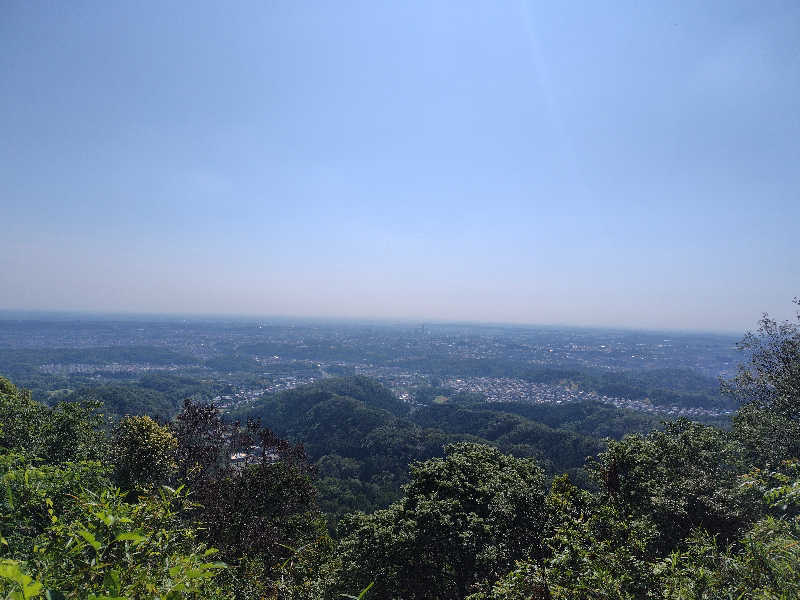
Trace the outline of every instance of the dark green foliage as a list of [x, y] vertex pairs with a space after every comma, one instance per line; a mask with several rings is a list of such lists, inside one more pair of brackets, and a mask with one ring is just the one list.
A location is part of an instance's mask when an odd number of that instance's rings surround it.
[[520, 416], [487, 409], [485, 404], [480, 406], [434, 405], [423, 408], [415, 412], [412, 418], [417, 424], [429, 428], [438, 428], [449, 434], [466, 433], [490, 442], [505, 452], [520, 456], [533, 457], [547, 467], [550, 472], [557, 472], [582, 466], [587, 457], [597, 454], [603, 447], [599, 440], [571, 432], [555, 430], [545, 425], [532, 421]]
[[687, 541], [688, 550], [670, 556], [663, 567], [665, 573], [664, 592], [668, 597], [689, 600], [713, 600], [719, 598], [763, 598], [773, 600], [793, 600], [800, 597], [800, 525], [796, 522], [789, 522], [769, 517], [753, 525], [751, 529], [744, 533], [736, 546], [722, 547], [712, 536], [700, 531]]
[[608, 449], [588, 465], [593, 477], [602, 485], [609, 502], [623, 513], [639, 518], [649, 517], [657, 526], [659, 551], [665, 553], [674, 549], [696, 527], [701, 526], [722, 540], [732, 540], [747, 520], [750, 503], [740, 488], [737, 478], [746, 469], [739, 447], [725, 431], [683, 420], [668, 423], [664, 431], [654, 431], [645, 436], [637, 435], [629, 436], [619, 442], [611, 442]]
[[396, 499], [400, 483], [392, 482], [382, 484], [363, 480], [357, 477], [335, 476], [321, 476], [317, 481], [320, 509], [326, 514], [331, 532], [335, 531], [338, 519], [341, 515], [352, 512], [361, 511], [371, 512], [386, 506]]
[[334, 396], [315, 405], [306, 414], [306, 426], [301, 434], [292, 437], [308, 440], [306, 444], [309, 453], [313, 456], [332, 454], [355, 458], [365, 458], [366, 453], [362, 442], [374, 429], [392, 422], [395, 418], [385, 410], [374, 408], [350, 397]]
[[619, 512], [616, 507], [571, 486], [564, 480], [556, 480], [547, 499], [555, 527], [547, 542], [552, 552], [544, 561], [525, 561], [490, 588], [471, 596], [469, 600], [538, 600], [647, 599], [704, 600], [752, 598], [787, 600], [797, 598], [800, 593], [800, 521], [797, 517], [800, 484], [796, 467], [785, 473], [755, 473], [742, 478], [743, 484], [761, 493], [771, 514], [753, 524], [728, 546], [702, 528], [692, 530], [679, 549], [661, 559], [654, 542], [659, 538], [654, 524], [647, 518], [632, 518]]
[[448, 434], [436, 428], [422, 428], [410, 421], [398, 419], [386, 425], [374, 429], [364, 440], [363, 444], [369, 458], [363, 464], [362, 473], [371, 476], [379, 475], [390, 476], [404, 475], [410, 463], [442, 456], [444, 447], [449, 443], [464, 441], [481, 442], [480, 438], [467, 434]]
[[167, 399], [163, 393], [154, 390], [132, 385], [106, 385], [80, 388], [63, 399], [68, 402], [85, 401], [94, 401], [102, 404], [106, 413], [113, 416], [138, 415], [147, 415], [163, 419], [169, 419], [177, 413], [178, 405]]
[[654, 555], [658, 531], [649, 518], [635, 518], [612, 503], [574, 487], [563, 477], [554, 481], [547, 500], [551, 520], [547, 542], [549, 549], [547, 560], [541, 562], [544, 567], [542, 580], [554, 595], [575, 600], [606, 597], [621, 598], [645, 598], [655, 596], [655, 579], [651, 562]]
[[42, 416], [42, 407], [31, 399], [30, 392], [19, 389], [6, 378], [0, 377], [0, 448], [7, 449], [25, 449], [32, 448], [35, 443], [38, 432], [37, 424]]
[[546, 425], [552, 428], [566, 430], [592, 437], [620, 439], [629, 433], [644, 433], [661, 427], [661, 420], [652, 416], [628, 410], [623, 410], [594, 401], [583, 401], [559, 404], [531, 404], [519, 402], [499, 402], [490, 404], [492, 410], [517, 414], [526, 418]]
[[150, 373], [140, 378], [137, 384], [140, 388], [151, 390], [161, 393], [172, 408], [171, 416], [175, 416], [183, 404], [183, 400], [188, 398], [194, 401], [210, 401], [219, 391], [222, 386], [208, 381], [185, 376], [163, 373]]
[[764, 598], [788, 600], [800, 597], [800, 491], [800, 469], [797, 462], [786, 462], [782, 471], [772, 472], [756, 471], [743, 478], [744, 484], [762, 493], [769, 515], [757, 522], [735, 543], [725, 547], [705, 531], [699, 530], [687, 540], [687, 550], [676, 552], [663, 562], [662, 569], [666, 580], [665, 591], [671, 597], [699, 600], [717, 598]]
[[750, 405], [746, 405], [740, 409], [734, 418], [734, 433], [738, 441], [747, 449], [747, 460], [754, 465], [761, 467], [775, 466], [787, 458], [792, 457], [800, 457], [800, 421], [789, 419], [779, 414]]
[[[576, 473], [588, 456], [594, 456], [605, 447], [599, 439], [574, 431], [579, 428], [589, 430], [591, 422], [600, 423], [603, 414], [619, 420], [615, 431], [625, 427], [642, 428], [647, 419], [634, 419], [628, 414], [593, 403], [574, 408], [552, 407], [553, 415], [530, 405], [504, 403], [500, 412], [494, 405], [478, 404], [467, 398], [454, 399], [453, 403], [430, 405], [405, 416], [407, 409], [384, 387], [369, 379], [357, 378], [333, 379], [263, 398], [260, 402], [237, 414], [241, 416], [257, 416], [280, 434], [303, 444], [312, 460], [331, 455], [356, 460], [346, 478], [327, 472], [319, 481], [322, 505], [334, 521], [345, 512], [356, 509], [371, 511], [398, 499], [409, 463], [442, 456], [445, 444], [461, 441], [489, 443], [514, 456], [534, 458], [552, 474], [570, 469], [586, 485], [586, 477]], [[555, 424], [571, 426], [573, 430], [558, 430], [525, 417], [529, 411], [552, 420]]]
[[103, 418], [98, 412], [99, 404], [94, 402], [69, 403], [63, 402], [51, 408], [33, 401], [29, 392], [18, 388], [0, 376], [0, 449], [11, 450], [52, 463], [99, 458], [104, 454]]
[[660, 597], [653, 565], [655, 528], [648, 520], [634, 520], [600, 498], [575, 487], [563, 476], [554, 481], [546, 501], [549, 520], [543, 531], [547, 552], [538, 560], [527, 560], [519, 564], [492, 587], [484, 586], [482, 590], [470, 596], [470, 600], [485, 600], [489, 598], [500, 600], [539, 600], [640, 599]]
[[404, 488], [405, 496], [387, 509], [368, 515], [356, 515], [343, 522], [344, 536], [339, 546], [341, 585], [346, 589], [362, 589], [374, 580], [375, 586], [372, 592], [376, 597], [431, 598], [463, 598], [473, 584], [492, 580], [513, 565], [515, 560], [542, 552], [541, 527], [545, 521], [543, 472], [533, 461], [509, 457], [488, 446], [465, 443], [447, 446], [445, 459], [436, 459], [412, 465], [410, 483]]
[[294, 441], [302, 442], [312, 460], [318, 460], [325, 456], [334, 456], [352, 460], [350, 476], [339, 480], [328, 471], [319, 482], [323, 505], [333, 518], [352, 509], [371, 510], [385, 506], [400, 495], [400, 487], [405, 480], [407, 466], [412, 461], [442, 455], [444, 443], [458, 439], [438, 432], [426, 432], [398, 415], [405, 415], [408, 409], [385, 388], [373, 380], [361, 377], [330, 379], [268, 397], [249, 409], [238, 412], [237, 416], [261, 418], [270, 428]]
[[592, 389], [603, 395], [637, 399], [648, 398], [654, 405], [665, 406], [719, 408], [733, 408], [733, 404], [720, 395], [718, 381], [712, 377], [702, 375], [690, 369], [666, 368], [641, 370], [630, 373], [609, 373], [594, 376], [586, 389]]
[[800, 310], [795, 321], [779, 323], [764, 315], [757, 333], [749, 333], [739, 345], [741, 350], [747, 353], [749, 361], [740, 366], [737, 376], [723, 386], [726, 393], [743, 405], [734, 420], [734, 431], [737, 437], [747, 448], [750, 460], [759, 466], [776, 465], [787, 457], [800, 457]]
[[192, 378], [166, 374], [157, 373], [143, 376], [136, 384], [117, 385], [95, 385], [85, 386], [63, 397], [63, 401], [94, 401], [102, 403], [104, 412], [108, 415], [117, 418], [127, 415], [145, 415], [165, 420], [171, 419], [180, 411], [184, 400], [188, 398], [197, 401], [211, 400], [215, 388], [220, 387], [206, 384]]
[[[800, 419], [800, 311], [797, 311], [796, 324], [788, 321], [779, 323], [765, 315], [761, 319], [757, 333], [748, 333], [739, 345], [740, 350], [747, 352], [749, 360], [740, 366], [737, 377], [724, 388], [741, 403], [746, 403], [760, 410], [768, 410], [787, 419], [796, 420]], [[800, 299], [796, 299], [795, 303], [800, 305]]]
[[373, 409], [383, 410], [394, 416], [402, 416], [408, 414], [408, 407], [400, 401], [387, 389], [375, 381], [361, 376], [327, 379], [311, 385], [279, 393], [273, 396], [263, 398], [258, 404], [237, 413], [241, 418], [260, 418], [281, 434], [290, 436], [302, 430], [307, 420], [305, 414], [316, 405], [337, 396], [349, 397]]
[[221, 555], [228, 560], [252, 559], [260, 564], [263, 574], [272, 574], [277, 564], [292, 556], [286, 552], [288, 547], [303, 545], [324, 535], [324, 522], [317, 508], [313, 472], [301, 446], [293, 446], [253, 420], [242, 426], [223, 422], [219, 411], [212, 405], [201, 405], [186, 401], [184, 408], [172, 427], [177, 441], [177, 479], [189, 486], [197, 503], [193, 518], [201, 525], [204, 538], [221, 551]]

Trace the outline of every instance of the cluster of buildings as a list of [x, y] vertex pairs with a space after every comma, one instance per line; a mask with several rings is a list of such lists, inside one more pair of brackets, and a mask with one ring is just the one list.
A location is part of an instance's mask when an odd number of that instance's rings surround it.
[[552, 384], [534, 383], [518, 378], [507, 378], [473, 377], [469, 378], [448, 378], [443, 381], [443, 385], [458, 392], [466, 392], [483, 395], [488, 402], [522, 402], [538, 404], [558, 404], [588, 400], [597, 401], [623, 409], [635, 410], [641, 412], [677, 417], [683, 416], [688, 418], [711, 417], [733, 414], [730, 410], [716, 410], [697, 407], [657, 406], [645, 401], [602, 395], [589, 391], [585, 391], [572, 387]]
[[[90, 375], [99, 373], [118, 374], [142, 374], [154, 371], [174, 372], [188, 367], [185, 365], [154, 365], [146, 363], [121, 363], [113, 362], [100, 364], [84, 363], [47, 363], [40, 366], [38, 370], [50, 375], [62, 375], [81, 374]], [[193, 365], [196, 369], [199, 365]]]
[[277, 378], [271, 382], [258, 387], [251, 387], [245, 386], [239, 387], [229, 393], [217, 396], [212, 399], [212, 402], [224, 410], [231, 410], [251, 403], [257, 400], [266, 394], [273, 394], [313, 383], [320, 378], [307, 377], [288, 376]]

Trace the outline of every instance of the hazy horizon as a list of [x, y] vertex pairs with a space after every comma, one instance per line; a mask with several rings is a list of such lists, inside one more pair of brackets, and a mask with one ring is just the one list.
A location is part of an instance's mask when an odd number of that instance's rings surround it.
[[8, 1], [0, 9], [0, 70], [6, 87], [0, 99], [0, 217], [0, 309], [13, 310], [492, 323], [734, 333], [755, 328], [763, 311], [781, 320], [793, 314], [792, 298], [800, 294], [800, 243], [800, 4], [794, 2], [622, 3], [569, 5], [537, 3], [235, 3], [35, 3]]
[[119, 321], [142, 322], [198, 322], [221, 323], [300, 324], [348, 325], [359, 326], [404, 326], [417, 328], [423, 326], [493, 328], [491, 327], [530, 329], [619, 331], [660, 334], [708, 335], [735, 338], [757, 328], [757, 320], [744, 330], [659, 328], [640, 327], [625, 325], [590, 325], [578, 323], [548, 323], [452, 320], [393, 317], [356, 317], [314, 316], [220, 313], [187, 313], [123, 312], [88, 310], [9, 309], [0, 307], [0, 321], [11, 321], [68, 322], [73, 320], [90, 322]]

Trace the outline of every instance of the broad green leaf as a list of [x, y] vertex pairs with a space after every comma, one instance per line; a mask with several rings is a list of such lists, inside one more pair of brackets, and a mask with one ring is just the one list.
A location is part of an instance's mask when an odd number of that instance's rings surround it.
[[115, 541], [132, 541], [138, 543], [140, 543], [148, 539], [146, 536], [139, 534], [135, 532], [125, 532], [127, 533], [122, 533], [116, 536]]
[[79, 530], [78, 534], [82, 537], [93, 547], [95, 551], [99, 551], [102, 546], [100, 542], [97, 541], [93, 534], [88, 531], [84, 529], [85, 530]]

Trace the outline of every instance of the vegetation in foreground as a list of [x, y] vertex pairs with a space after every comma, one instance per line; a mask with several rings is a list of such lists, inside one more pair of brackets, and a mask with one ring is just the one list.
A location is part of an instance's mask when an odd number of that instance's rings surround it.
[[549, 482], [536, 458], [510, 455], [495, 447], [464, 440], [447, 446], [443, 456], [413, 463], [401, 497], [383, 510], [343, 516], [333, 537], [318, 506], [315, 469], [302, 447], [285, 441], [256, 422], [226, 423], [213, 406], [187, 402], [178, 417], [165, 425], [145, 416], [127, 416], [110, 429], [93, 403], [40, 404], [7, 380], [0, 379], [0, 591], [4, 598], [159, 599], [200, 598], [339, 598], [349, 594], [371, 598], [504, 599], [663, 598], [688, 599], [737, 598], [787, 599], [800, 597], [800, 321], [779, 324], [765, 317], [758, 332], [742, 340], [749, 359], [724, 392], [741, 405], [730, 431], [679, 419], [653, 431], [616, 439], [585, 466], [597, 489], [581, 489], [564, 474]]

